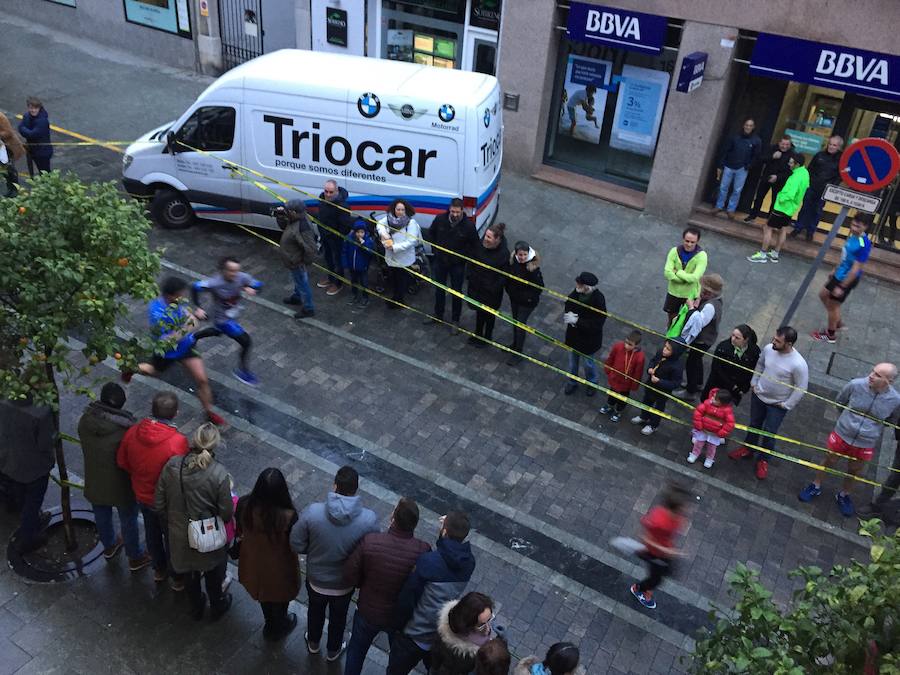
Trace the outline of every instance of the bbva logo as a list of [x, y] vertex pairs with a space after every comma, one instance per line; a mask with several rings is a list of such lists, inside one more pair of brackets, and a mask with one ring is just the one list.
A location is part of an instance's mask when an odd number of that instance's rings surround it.
[[834, 51], [823, 49], [820, 54], [816, 69], [817, 73], [843, 78], [848, 78], [863, 82], [871, 82], [876, 80], [886, 87], [889, 83], [887, 59], [869, 58], [859, 55], [844, 53], [838, 53]]
[[596, 10], [588, 10], [585, 32], [598, 33], [608, 35], [613, 34], [618, 37], [629, 38], [640, 41], [640, 26], [637, 17], [624, 16], [609, 12], [603, 12]]

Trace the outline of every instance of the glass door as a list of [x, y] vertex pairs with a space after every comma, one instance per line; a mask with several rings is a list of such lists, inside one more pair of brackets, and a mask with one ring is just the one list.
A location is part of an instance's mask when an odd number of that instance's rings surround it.
[[495, 76], [496, 71], [498, 52], [497, 32], [469, 27], [467, 33], [462, 68], [468, 70]]

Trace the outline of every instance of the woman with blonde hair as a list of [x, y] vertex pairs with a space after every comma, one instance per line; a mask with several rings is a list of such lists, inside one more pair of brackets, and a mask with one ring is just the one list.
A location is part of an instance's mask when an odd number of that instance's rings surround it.
[[[186, 455], [172, 457], [163, 468], [156, 488], [155, 509], [165, 517], [167, 523], [171, 566], [176, 573], [184, 575], [186, 589], [192, 605], [192, 614], [197, 621], [203, 618], [208, 597], [212, 619], [216, 620], [231, 607], [232, 594], [221, 592], [227, 563], [227, 550], [223, 533], [221, 548], [202, 553], [189, 542], [190, 521], [206, 520], [213, 529], [224, 528], [223, 523], [231, 521], [234, 506], [231, 494], [232, 480], [225, 468], [215, 459], [215, 451], [222, 441], [218, 428], [213, 423], [205, 423], [196, 429], [191, 438], [190, 450]], [[205, 581], [206, 593], [201, 592], [201, 578]]]

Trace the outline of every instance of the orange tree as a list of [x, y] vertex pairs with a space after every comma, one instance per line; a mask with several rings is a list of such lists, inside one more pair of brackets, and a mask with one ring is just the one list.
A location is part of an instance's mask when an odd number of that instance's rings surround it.
[[[110, 356], [124, 366], [134, 366], [139, 352], [147, 347], [137, 339], [122, 339], [116, 332], [117, 321], [128, 311], [127, 299], [150, 299], [156, 292], [155, 278], [159, 269], [159, 255], [148, 248], [147, 235], [150, 225], [138, 203], [121, 197], [114, 182], [86, 186], [73, 176], [53, 172], [34, 179], [29, 192], [22, 191], [17, 198], [0, 200], [0, 394], [5, 399], [31, 398], [36, 404], [48, 404], [54, 412], [57, 463], [62, 485], [62, 503], [67, 545], [73, 547], [69, 485], [59, 428], [60, 388], [83, 394], [90, 394], [92, 367]], [[79, 359], [72, 344], [84, 345]]]

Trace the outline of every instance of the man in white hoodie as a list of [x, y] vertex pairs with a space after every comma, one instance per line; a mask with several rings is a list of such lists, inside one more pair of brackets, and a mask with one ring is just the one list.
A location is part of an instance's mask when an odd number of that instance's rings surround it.
[[[872, 460], [881, 439], [885, 422], [896, 425], [900, 417], [900, 394], [892, 386], [897, 376], [897, 367], [889, 362], [876, 364], [868, 376], [852, 380], [843, 387], [836, 400], [840, 404], [846, 407], [838, 418], [835, 428], [828, 437], [827, 446], [834, 454], [825, 455], [823, 463], [826, 468], [832, 468], [842, 456], [847, 458], [849, 476], [844, 478], [841, 491], [836, 494], [836, 500], [842, 514], [846, 517], [854, 516], [855, 510], [850, 494], [854, 481], [851, 476], [858, 476], [866, 462]], [[819, 469], [815, 474], [814, 480], [801, 491], [798, 497], [802, 502], [809, 502], [822, 493], [821, 484], [825, 471]]]

